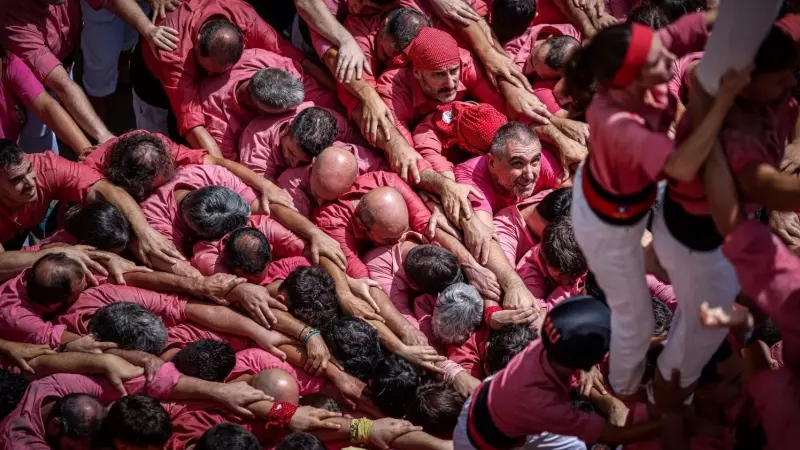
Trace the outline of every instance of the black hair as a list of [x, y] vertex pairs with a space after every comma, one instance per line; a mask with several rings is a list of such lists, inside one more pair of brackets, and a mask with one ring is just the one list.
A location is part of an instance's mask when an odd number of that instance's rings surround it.
[[257, 438], [251, 433], [238, 424], [230, 423], [222, 423], [213, 426], [206, 431], [198, 441], [194, 448], [196, 450], [261, 450], [261, 446]]
[[651, 297], [652, 308], [655, 321], [655, 325], [653, 333], [653, 337], [666, 337], [672, 325], [673, 315], [672, 311], [660, 300], [655, 297]]
[[430, 294], [438, 294], [451, 285], [458, 282], [464, 282], [464, 276], [460, 269], [457, 259], [452, 253], [445, 249], [435, 245], [419, 245], [409, 251], [403, 262], [404, 269], [408, 278], [420, 292]]
[[162, 447], [167, 443], [172, 435], [172, 425], [169, 415], [157, 399], [141, 394], [136, 394], [123, 397], [112, 405], [102, 425], [104, 435], [109, 442], [117, 440], [130, 445]]
[[51, 410], [50, 416], [59, 419], [59, 431], [61, 436], [91, 440], [98, 434], [104, 421], [104, 408], [97, 398], [91, 395], [74, 393], [76, 394], [68, 394], [59, 398], [55, 401]]
[[703, 9], [706, 9], [705, 0], [658, 0], [653, 2], [662, 10], [669, 24], [675, 21], [683, 15]]
[[756, 326], [754, 331], [755, 337], [771, 347], [783, 339], [781, 332], [772, 319], [768, 318]]
[[250, 216], [250, 207], [240, 194], [226, 187], [215, 185], [210, 185], [191, 191], [180, 201], [179, 208], [181, 216], [186, 223], [200, 238], [208, 240], [216, 240], [237, 229], [246, 225]]
[[665, 27], [670, 23], [670, 20], [662, 8], [653, 3], [644, 2], [633, 9], [628, 16], [628, 21], [642, 24], [650, 27], [655, 30]]
[[595, 81], [601, 82], [608, 82], [613, 79], [623, 63], [624, 58], [630, 43], [632, 32], [630, 23], [625, 23], [612, 26], [599, 31], [588, 44], [574, 52], [567, 65], [565, 73], [565, 85], [567, 93], [574, 98], [584, 95], [592, 90], [592, 86]]
[[0, 367], [0, 422], [13, 411], [22, 399], [29, 383], [22, 375], [10, 371], [4, 367]]
[[127, 219], [118, 208], [108, 202], [94, 202], [87, 204], [73, 207], [65, 220], [65, 229], [76, 238], [79, 243], [89, 245], [101, 250], [108, 251], [127, 247], [130, 236], [130, 226]]
[[407, 413], [407, 419], [416, 425], [423, 427], [424, 432], [437, 436], [443, 436], [451, 434], [456, 425], [465, 400], [449, 383], [431, 380], [427, 380], [420, 385], [410, 402]]
[[281, 286], [287, 293], [287, 305], [290, 313], [298, 319], [315, 328], [320, 328], [337, 320], [340, 314], [338, 301], [333, 280], [328, 273], [317, 267], [299, 267], [291, 272]]
[[116, 343], [120, 349], [140, 351], [156, 355], [161, 354], [166, 347], [168, 338], [167, 329], [160, 317], [138, 304], [130, 302], [118, 302], [104, 306], [96, 311], [89, 322], [89, 332], [99, 341]]
[[299, 406], [310, 406], [315, 408], [337, 413], [344, 413], [344, 409], [341, 404], [332, 397], [319, 393], [316, 393], [308, 395], [302, 397], [299, 402]]
[[290, 127], [290, 132], [296, 141], [301, 150], [310, 158], [316, 157], [326, 148], [332, 145], [339, 133], [337, 121], [335, 117], [328, 111], [319, 107], [311, 107], [303, 110], [292, 120]]
[[[240, 59], [244, 49], [244, 37], [240, 29], [233, 22], [223, 19], [215, 18], [205, 22], [200, 28], [197, 42], [199, 55], [203, 57], [211, 57], [218, 66], [230, 66], [236, 64]], [[233, 35], [234, 39], [217, 39], [217, 32], [224, 31]]]
[[766, 38], [762, 43], [755, 57], [755, 65], [754, 74], [772, 73], [784, 70], [792, 70], [798, 65], [798, 55], [797, 48], [792, 38], [777, 27], [773, 26]]
[[326, 448], [320, 439], [311, 434], [303, 432], [298, 432], [287, 435], [275, 448], [275, 450], [325, 450]]
[[568, 277], [575, 278], [584, 274], [587, 270], [587, 263], [575, 238], [570, 217], [566, 216], [558, 219], [552, 222], [546, 226], [542, 234], [541, 251], [546, 264], [557, 270], [562, 274]]
[[155, 135], [143, 131], [129, 133], [118, 138], [110, 148], [107, 162], [103, 170], [104, 174], [110, 182], [128, 192], [137, 202], [142, 202], [154, 192], [154, 184], [157, 179], [169, 180], [175, 176], [175, 166], [164, 142]]
[[230, 234], [222, 252], [224, 260], [228, 267], [232, 269], [238, 269], [247, 274], [255, 275], [263, 272], [271, 261], [272, 257], [270, 244], [266, 236], [258, 229], [251, 227], [244, 227], [235, 230]]
[[524, 33], [533, 20], [536, 14], [536, 0], [495, 0], [492, 6], [490, 23], [499, 41], [503, 43], [508, 41]]
[[236, 362], [236, 356], [231, 346], [226, 342], [208, 339], [204, 339], [189, 344], [174, 355], [171, 361], [179, 372], [185, 375], [213, 382], [223, 382], [233, 369]]
[[703, 368], [698, 383], [698, 387], [719, 381], [720, 376], [717, 370], [717, 364], [726, 360], [733, 354], [733, 349], [727, 339], [722, 341], [722, 342], [710, 359]]
[[570, 212], [572, 203], [572, 187], [565, 187], [554, 190], [544, 197], [540, 203], [536, 207], [536, 211], [542, 218], [548, 222], [552, 222], [558, 218], [566, 216], [570, 216]]
[[421, 28], [433, 26], [430, 20], [425, 14], [418, 10], [413, 8], [399, 8], [393, 10], [387, 15], [384, 30], [386, 34], [392, 38], [394, 48], [398, 51], [404, 50], [417, 36]]
[[24, 155], [24, 151], [13, 141], [9, 139], [0, 138], [0, 168], [5, 169], [16, 166], [22, 163]]
[[286, 70], [275, 67], [266, 67], [257, 71], [251, 78], [247, 86], [247, 90], [248, 94], [255, 103], [275, 110], [286, 111], [295, 108], [302, 103], [305, 98], [305, 89], [300, 79], [296, 76]]
[[545, 64], [552, 70], [559, 71], [567, 64], [570, 52], [581, 45], [579, 41], [571, 36], [561, 35], [559, 36], [551, 36], [546, 41], [549, 47], [545, 60]]
[[590, 270], [587, 274], [585, 284], [586, 295], [589, 295], [599, 299], [607, 304], [606, 296], [604, 292], [600, 287], [593, 273]]
[[419, 377], [412, 364], [402, 357], [395, 355], [390, 355], [379, 363], [371, 380], [371, 388], [375, 405], [386, 415], [390, 417], [403, 417], [407, 408], [419, 385]]
[[485, 356], [487, 369], [488, 374], [493, 374], [505, 368], [512, 359], [523, 350], [532, 342], [539, 337], [537, 332], [525, 325], [519, 324], [515, 324], [506, 326], [498, 330], [493, 330], [490, 335], [489, 344], [487, 347]]
[[384, 357], [382, 347], [378, 338], [377, 330], [366, 322], [360, 319], [344, 316], [324, 327], [322, 333], [332, 355], [348, 373], [365, 382], [371, 378], [374, 373], [379, 361]]
[[57, 304], [64, 305], [73, 294], [73, 282], [84, 276], [82, 268], [78, 262], [70, 258], [64, 253], [52, 253], [42, 257], [34, 263], [27, 277], [27, 295], [35, 303], [48, 306]]

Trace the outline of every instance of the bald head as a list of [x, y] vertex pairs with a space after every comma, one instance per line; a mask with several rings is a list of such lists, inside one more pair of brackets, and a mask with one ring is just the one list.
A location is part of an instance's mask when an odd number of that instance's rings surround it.
[[256, 374], [251, 380], [249, 384], [254, 388], [262, 391], [266, 394], [273, 397], [277, 402], [288, 402], [296, 404], [299, 402], [299, 387], [296, 379], [289, 373], [280, 369], [269, 369]]
[[390, 187], [381, 187], [372, 190], [360, 199], [356, 212], [359, 219], [368, 231], [369, 237], [375, 244], [386, 245], [396, 242], [409, 226], [408, 210], [404, 199], [398, 191]]
[[224, 19], [213, 19], [206, 22], [201, 26], [195, 46], [198, 63], [208, 72], [214, 74], [228, 71], [240, 58], [244, 49], [244, 38], [242, 33], [234, 23]]
[[80, 264], [63, 253], [54, 253], [42, 257], [33, 265], [28, 274], [27, 281], [27, 294], [30, 299], [40, 305], [56, 310], [67, 306], [73, 302], [86, 287], [84, 272]]
[[351, 188], [358, 174], [358, 166], [354, 155], [346, 149], [339, 147], [333, 146], [325, 149], [317, 156], [313, 164], [310, 179], [310, 188], [314, 196], [323, 201], [327, 201], [337, 199]]

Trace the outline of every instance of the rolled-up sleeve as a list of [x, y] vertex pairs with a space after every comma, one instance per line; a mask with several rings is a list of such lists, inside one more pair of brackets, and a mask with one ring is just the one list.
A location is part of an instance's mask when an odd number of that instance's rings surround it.
[[346, 258], [346, 274], [354, 278], [369, 278], [369, 271], [367, 267], [361, 260], [358, 253], [357, 241], [351, 224], [348, 218], [352, 215], [342, 206], [337, 204], [330, 204], [319, 209], [316, 213], [314, 219], [314, 223], [324, 232], [339, 244]]
[[443, 146], [433, 124], [435, 113], [425, 119], [415, 128], [413, 136], [414, 147], [424, 160], [428, 162], [433, 170], [438, 173], [453, 172], [454, 168], [454, 164], [443, 155]]

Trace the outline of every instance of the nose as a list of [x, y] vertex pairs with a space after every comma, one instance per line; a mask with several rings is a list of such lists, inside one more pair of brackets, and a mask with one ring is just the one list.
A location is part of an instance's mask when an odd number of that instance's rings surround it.
[[452, 75], [448, 76], [448, 82], [447, 87], [450, 89], [455, 89], [457, 85], [458, 81], [458, 79], [455, 75]]

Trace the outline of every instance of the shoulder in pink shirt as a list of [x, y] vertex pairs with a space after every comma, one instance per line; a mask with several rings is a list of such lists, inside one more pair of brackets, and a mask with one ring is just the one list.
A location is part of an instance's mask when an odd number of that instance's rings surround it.
[[0, 137], [13, 141], [17, 140], [27, 120], [27, 113], [26, 108], [30, 106], [37, 96], [44, 92], [44, 87], [24, 62], [11, 53], [0, 62], [0, 69], [2, 73], [0, 79]]
[[542, 303], [539, 307], [544, 306], [548, 308], [548, 310], [563, 300], [576, 295], [580, 295], [583, 291], [586, 276], [582, 276], [570, 283], [566, 284], [557, 284], [550, 278], [548, 269], [541, 256], [541, 252], [540, 245], [535, 245], [527, 254], [523, 256], [516, 268], [517, 273], [534, 296]]
[[521, 209], [534, 208], [552, 191], [548, 189], [540, 192], [530, 198], [515, 205], [512, 205], [502, 209], [494, 215], [493, 221], [495, 232], [498, 238], [498, 242], [510, 263], [515, 266], [525, 253], [526, 253], [535, 246], [539, 239], [534, 236], [521, 213]]
[[126, 138], [134, 134], [144, 133], [149, 134], [162, 141], [166, 149], [176, 168], [192, 164], [202, 165], [209, 153], [205, 150], [201, 149], [192, 149], [177, 143], [165, 136], [159, 133], [151, 133], [141, 130], [134, 130], [117, 137], [97, 146], [97, 148], [85, 159], [84, 164], [101, 173], [104, 173], [111, 149], [120, 139]]
[[485, 326], [480, 326], [482, 327], [470, 334], [469, 338], [459, 346], [451, 345], [446, 346], [446, 356], [451, 360], [459, 364], [472, 376], [480, 380], [484, 379], [486, 375], [483, 362], [485, 358], [487, 346], [490, 336], [491, 330]]
[[211, 135], [218, 143], [223, 154], [227, 159], [238, 161], [238, 142], [240, 133], [259, 113], [238, 102], [235, 94], [239, 85], [261, 69], [267, 67], [277, 68], [285, 70], [302, 80], [303, 74], [300, 63], [267, 50], [255, 49], [247, 49], [243, 53], [241, 58], [229, 72], [205, 79], [199, 86], [199, 98], [205, 117], [205, 127]]
[[309, 395], [321, 392], [329, 383], [325, 378], [308, 374], [304, 370], [295, 368], [290, 364], [263, 350], [258, 348], [252, 348], [241, 351], [236, 354], [236, 363], [230, 375], [226, 378], [226, 382], [229, 382], [244, 375], [254, 375], [260, 372], [271, 369], [280, 369], [289, 373], [295, 378], [298, 383], [301, 396]]
[[28, 269], [4, 283], [0, 288], [0, 339], [37, 344], [46, 344], [55, 350], [61, 343], [61, 338], [66, 328], [64, 325], [57, 325], [43, 319], [44, 309], [29, 299], [26, 292], [25, 281], [28, 275]]
[[164, 351], [172, 349], [181, 349], [191, 343], [206, 339], [227, 342], [235, 352], [243, 350], [251, 346], [251, 341], [245, 337], [211, 330], [205, 327], [192, 323], [185, 322], [167, 328], [167, 346]]
[[535, 49], [537, 41], [546, 39], [551, 36], [571, 36], [581, 41], [581, 34], [573, 25], [566, 23], [547, 22], [531, 26], [521, 35], [505, 43], [503, 46], [506, 53], [512, 61], [516, 64], [520, 71], [524, 72], [530, 55]]

